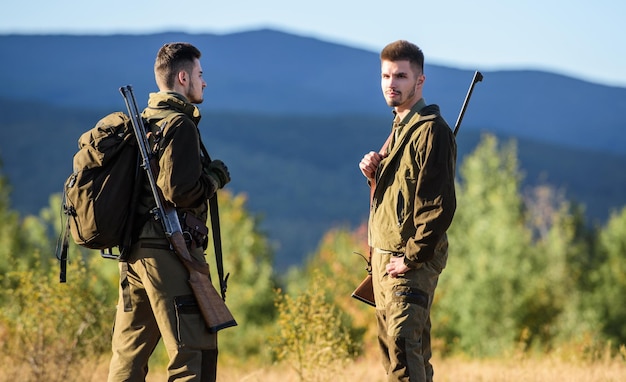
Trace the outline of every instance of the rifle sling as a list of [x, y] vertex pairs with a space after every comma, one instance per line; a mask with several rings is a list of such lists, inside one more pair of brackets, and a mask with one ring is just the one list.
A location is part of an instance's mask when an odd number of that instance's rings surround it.
[[[208, 201], [209, 203], [210, 216], [212, 231], [213, 241], [216, 259], [216, 264], [220, 286], [220, 291], [222, 299], [225, 301], [226, 298], [227, 282], [229, 275], [224, 276], [223, 259], [221, 240], [221, 236], [219, 216], [217, 189], [215, 193]], [[211, 160], [207, 150], [202, 141], [200, 139], [200, 144], [203, 154], [207, 160]]]

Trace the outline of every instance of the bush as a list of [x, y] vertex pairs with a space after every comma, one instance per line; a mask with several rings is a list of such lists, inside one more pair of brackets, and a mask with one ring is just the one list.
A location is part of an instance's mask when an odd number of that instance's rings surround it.
[[336, 307], [326, 302], [321, 288], [313, 287], [294, 298], [284, 294], [279, 290], [277, 294], [276, 304], [279, 314], [278, 320], [279, 334], [274, 340], [273, 350], [276, 354], [278, 360], [286, 362], [295, 369], [301, 381], [322, 381], [331, 380], [336, 373], [353, 357], [354, 351], [350, 337], [349, 329], [343, 325], [341, 315]]
[[73, 273], [72, 283], [63, 284], [59, 283], [56, 267], [54, 272], [41, 272], [42, 267], [35, 267], [30, 270], [11, 271], [1, 277], [2, 289], [1, 293], [5, 306], [0, 312], [0, 337], [5, 366], [4, 373], [8, 380], [33, 381], [60, 381], [85, 380], [78, 372], [86, 362], [92, 361], [108, 350], [110, 342], [110, 326], [114, 311], [112, 306], [106, 304], [107, 296], [97, 292], [99, 279], [86, 267], [85, 263], [79, 261], [68, 264], [68, 270]]

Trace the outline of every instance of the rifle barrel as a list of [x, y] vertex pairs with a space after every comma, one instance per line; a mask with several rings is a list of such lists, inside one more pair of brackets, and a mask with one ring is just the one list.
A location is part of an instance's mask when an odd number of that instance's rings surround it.
[[459, 115], [455, 124], [454, 133], [455, 137], [457, 134], [459, 129], [466, 110], [468, 104], [472, 94], [475, 84], [483, 80], [483, 76], [481, 72], [477, 71], [474, 74], [472, 81], [467, 93], [462, 107]]

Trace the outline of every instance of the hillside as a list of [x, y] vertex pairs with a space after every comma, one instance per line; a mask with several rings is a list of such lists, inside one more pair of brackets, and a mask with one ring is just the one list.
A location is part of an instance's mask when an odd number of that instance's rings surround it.
[[[0, 61], [0, 110], [3, 116], [0, 129], [0, 157], [14, 190], [12, 197], [15, 208], [25, 213], [35, 213], [48, 203], [49, 194], [62, 191], [63, 182], [69, 174], [78, 136], [106, 113], [125, 108], [117, 87], [131, 82], [141, 104], [154, 88], [151, 67], [158, 46], [167, 41], [185, 40], [195, 43], [204, 51], [203, 65], [207, 82], [201, 127], [204, 140], [212, 156], [226, 161], [234, 178], [228, 189], [248, 194], [250, 208], [263, 217], [263, 226], [277, 246], [277, 266], [283, 267], [300, 262], [317, 244], [322, 234], [334, 225], [357, 225], [366, 217], [367, 190], [357, 166], [363, 153], [379, 147], [387, 133], [391, 115], [380, 94], [377, 53], [269, 30], [264, 30], [222, 35], [192, 35], [173, 33], [149, 35], [77, 36], [0, 36], [0, 47], [16, 59]], [[543, 181], [565, 190], [568, 197], [587, 206], [589, 222], [603, 222], [611, 211], [626, 205], [626, 148], [626, 127], [619, 110], [626, 100], [626, 89], [598, 85], [550, 73], [531, 71], [483, 72], [485, 79], [476, 88], [459, 137], [459, 163], [475, 146], [484, 130], [494, 133], [503, 139], [516, 138], [527, 187]], [[454, 123], [473, 72], [427, 64], [426, 102], [440, 104], [450, 124]]]
[[[263, 218], [263, 226], [277, 246], [277, 266], [282, 267], [298, 263], [315, 248], [322, 234], [332, 227], [344, 225], [353, 226], [360, 224], [366, 217], [368, 191], [357, 166], [362, 154], [377, 146], [384, 138], [388, 118], [303, 116], [276, 116], [224, 113], [209, 113], [202, 121], [202, 133], [208, 149], [215, 158], [222, 158], [228, 163], [233, 179], [227, 189], [248, 195], [249, 207]], [[14, 190], [12, 198], [15, 208], [25, 213], [37, 213], [39, 209], [47, 205], [49, 194], [61, 192], [64, 181], [71, 171], [71, 160], [78, 136], [108, 111], [85, 110], [79, 111], [34, 104], [12, 103], [0, 100], [0, 110], [10, 111], [13, 116], [0, 130], [0, 155]], [[569, 197], [587, 206], [589, 219], [601, 222], [606, 219], [610, 210], [626, 205], [626, 173], [622, 170], [626, 164], [625, 156], [562, 147], [523, 139], [518, 139], [519, 153], [528, 186], [544, 181], [566, 190]], [[480, 131], [462, 128], [458, 138], [460, 163], [479, 141]], [[596, 174], [593, 182], [580, 174]]]

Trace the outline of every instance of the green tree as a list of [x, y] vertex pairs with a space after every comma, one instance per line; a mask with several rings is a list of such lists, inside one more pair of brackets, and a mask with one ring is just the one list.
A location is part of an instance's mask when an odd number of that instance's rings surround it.
[[[238, 323], [236, 327], [226, 329], [220, 332], [220, 353], [241, 358], [256, 357], [267, 359], [271, 356], [264, 344], [268, 337], [268, 328], [272, 326], [277, 313], [274, 304], [274, 292], [276, 285], [272, 264], [272, 252], [266, 236], [259, 230], [259, 219], [248, 212], [246, 208], [246, 198], [244, 194], [234, 195], [226, 191], [219, 191], [220, 223], [225, 273], [230, 273], [226, 302]], [[212, 242], [212, 234], [209, 233], [210, 240], [207, 257], [212, 266], [212, 279], [219, 291], [215, 264], [215, 257]]]
[[10, 187], [7, 180], [2, 171], [2, 166], [0, 162], [0, 274], [4, 274], [14, 269], [21, 263], [23, 263], [22, 256], [17, 256], [20, 254], [25, 242], [24, 238], [24, 234], [20, 228], [19, 215], [10, 209]]
[[588, 335], [592, 337], [598, 334], [596, 317], [586, 306], [584, 292], [589, 268], [587, 267], [590, 251], [589, 232], [585, 225], [581, 209], [566, 200], [564, 194], [547, 185], [540, 185], [531, 189], [526, 195], [525, 202], [527, 227], [534, 235], [533, 250], [531, 254], [532, 268], [532, 276], [522, 292], [523, 303], [520, 307], [518, 330], [524, 333], [524, 345], [533, 345], [548, 348], [564, 343], [570, 343], [581, 340]]
[[[495, 355], [530, 346], [548, 348], [586, 336], [597, 335], [598, 317], [588, 306], [584, 288], [589, 285], [589, 266], [593, 264], [592, 232], [584, 228], [582, 210], [565, 199], [563, 193], [544, 185], [535, 186], [523, 197], [520, 188], [522, 176], [517, 161], [516, 147], [514, 141], [502, 146], [492, 135], [485, 135], [473, 153], [467, 157], [460, 169], [461, 180], [457, 188], [458, 209], [449, 234], [451, 243], [447, 270], [442, 274], [433, 310], [435, 337], [442, 337], [448, 349], [479, 355]], [[615, 302], [614, 296], [606, 300]]]
[[522, 200], [518, 191], [521, 180], [516, 153], [516, 147], [512, 142], [500, 149], [495, 136], [485, 135], [473, 153], [466, 158], [460, 170], [461, 182], [457, 187], [457, 212], [449, 232], [450, 248], [448, 266], [440, 278], [440, 283], [433, 309], [435, 334], [444, 338], [448, 344], [456, 343], [461, 351], [475, 352], [479, 354], [496, 354], [510, 347], [515, 340], [517, 326], [515, 317], [520, 308], [520, 291], [525, 289], [532, 266], [529, 254], [531, 237], [524, 225]]
[[626, 305], [623, 300], [626, 293], [626, 263], [625, 259], [626, 249], [626, 207], [619, 212], [612, 213], [610, 219], [599, 235], [597, 254], [601, 260], [597, 269], [592, 272], [593, 292], [592, 305], [602, 322], [602, 330], [607, 337], [618, 344], [626, 344]]

